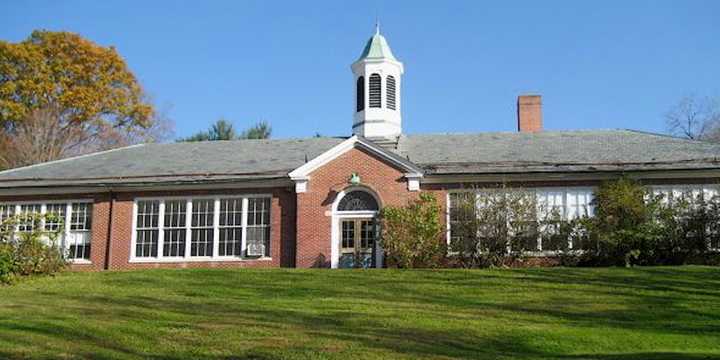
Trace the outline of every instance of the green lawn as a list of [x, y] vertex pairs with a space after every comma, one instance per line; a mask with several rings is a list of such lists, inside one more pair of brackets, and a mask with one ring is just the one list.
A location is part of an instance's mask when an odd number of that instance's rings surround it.
[[582, 359], [720, 359], [720, 267], [667, 267], [628, 269], [572, 269], [400, 271], [394, 270], [163, 270], [93, 273], [66, 273], [54, 278], [39, 278], [10, 287], [0, 287], [0, 358], [147, 358], [170, 359], [193, 358], [232, 359], [421, 359], [425, 358]]

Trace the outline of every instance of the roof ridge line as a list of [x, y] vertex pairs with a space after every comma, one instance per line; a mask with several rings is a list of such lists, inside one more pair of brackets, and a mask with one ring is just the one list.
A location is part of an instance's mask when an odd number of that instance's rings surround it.
[[[191, 141], [177, 141], [166, 143], [164, 144], [187, 144], [220, 143], [248, 142], [255, 141], [266, 141], [270, 142], [279, 141], [284, 141], [288, 142], [293, 141], [301, 141], [319, 139], [335, 139], [346, 140], [350, 136], [343, 136], [340, 135], [336, 136], [321, 136], [319, 137], [315, 136], [299, 137], [279, 138], [257, 139], [242, 139], [220, 140], [213, 140]], [[160, 145], [164, 145], [163, 143], [157, 143]]]
[[670, 134], [658, 133], [650, 131], [624, 128], [622, 130], [630, 132], [661, 137], [674, 139], [694, 143], [703, 143], [713, 145], [718, 145], [718, 143], [706, 140], [698, 139], [691, 139], [675, 135]]
[[[426, 133], [404, 134], [406, 133], [400, 134], [404, 137], [424, 136], [447, 135], [483, 135], [506, 134], [525, 134], [521, 132], [510, 130], [501, 131], [490, 131], [468, 132], [432, 132]], [[605, 132], [634, 131], [629, 129], [617, 128], [599, 128], [597, 129], [558, 129], [544, 130], [540, 132], [532, 133], [533, 135], [547, 133], [558, 133], [581, 132]]]
[[287, 173], [286, 169], [281, 170], [275, 170], [243, 173], [233, 172], [222, 173], [224, 172], [190, 173], [166, 174], [143, 175], [121, 176], [105, 176], [83, 177], [75, 177], [71, 179], [64, 178], [42, 177], [19, 178], [2, 180], [4, 182], [37, 181], [77, 181], [100, 180], [112, 180], [133, 179], [156, 178], [190, 177], [203, 177], [226, 176], [264, 175], [281, 175], [285, 176]]
[[145, 143], [140, 144], [136, 144], [113, 149], [106, 150], [98, 152], [89, 153], [56, 160], [39, 163], [5, 170], [0, 171], [0, 175], [4, 175], [12, 172], [32, 168], [48, 165], [55, 164], [67, 161], [80, 159], [83, 158], [106, 154], [111, 152], [143, 146], [148, 145]]

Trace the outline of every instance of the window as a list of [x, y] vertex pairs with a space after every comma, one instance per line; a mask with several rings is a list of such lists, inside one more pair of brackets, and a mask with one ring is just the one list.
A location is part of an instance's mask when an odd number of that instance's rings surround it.
[[359, 112], [363, 110], [364, 110], [365, 102], [365, 86], [364, 81], [365, 81], [363, 76], [361, 76], [357, 79], [356, 90], [356, 111]]
[[356, 190], [347, 193], [340, 201], [337, 208], [338, 211], [377, 211], [379, 208], [378, 204], [374, 196], [367, 192], [360, 190]]
[[67, 205], [63, 203], [56, 204], [46, 204], [46, 215], [48, 215], [45, 219], [45, 230], [50, 232], [61, 230], [66, 218], [66, 213]]
[[4, 223], [10, 218], [14, 215], [16, 206], [14, 205], [7, 204], [5, 205], [0, 205], [0, 231], [7, 231], [10, 226], [11, 225]]
[[375, 73], [370, 76], [369, 81], [369, 108], [381, 108], [381, 78], [379, 74]]
[[72, 203], [71, 208], [71, 214], [69, 226], [69, 232], [67, 241], [70, 259], [90, 259], [91, 239], [92, 204], [86, 203]]
[[[41, 230], [57, 234], [58, 245], [62, 246], [68, 259], [74, 261], [90, 259], [92, 219], [92, 202], [81, 200], [67, 202], [42, 202], [27, 204], [0, 204], [0, 227], [3, 221], [16, 214], [43, 215], [39, 218], [25, 221], [21, 219], [16, 226], [16, 231], [30, 232], [35, 230], [39, 225]], [[50, 236], [44, 236], [43, 241], [49, 242]], [[7, 231], [7, 228], [0, 230]]]
[[708, 185], [703, 187], [703, 196], [705, 201], [708, 201], [715, 198], [720, 196], [720, 188]]
[[565, 190], [541, 190], [536, 192], [539, 220], [551, 221], [556, 220], [561, 220], [565, 218], [566, 209], [565, 206]]
[[233, 198], [231, 199], [221, 199], [220, 204], [219, 235], [220, 233], [219, 246], [219, 256], [238, 256], [242, 255], [242, 230], [243, 198]]
[[267, 245], [269, 241], [270, 229], [270, 225], [269, 221], [270, 215], [270, 198], [248, 198], [247, 238], [248, 256], [269, 256]]
[[[661, 196], [660, 201], [663, 205], [670, 206], [675, 205], [681, 201], [685, 201], [693, 208], [698, 209], [703, 203], [707, 206], [715, 206], [712, 202], [720, 200], [717, 196], [720, 194], [720, 186], [707, 184], [687, 185], [678, 185], [673, 185], [651, 186], [649, 193], [654, 196]], [[689, 231], [685, 235], [690, 238], [700, 236], [703, 232], [709, 243], [709, 248], [717, 250], [720, 249], [720, 225], [712, 222], [709, 222], [704, 225], [701, 223], [697, 224], [698, 228], [694, 231]]]
[[140, 201], [137, 204], [136, 233], [135, 257], [158, 257], [159, 231], [159, 201]]
[[654, 186], [650, 187], [650, 193], [655, 196], [662, 196], [661, 201], [663, 204], [668, 205], [680, 200], [685, 200], [691, 203], [701, 201], [709, 201], [719, 194], [719, 187], [714, 185], [664, 185], [662, 186]]
[[467, 239], [471, 236], [476, 236], [470, 233], [474, 231], [474, 224], [470, 224], [469, 221], [478, 215], [476, 213], [477, 204], [475, 197], [475, 193], [471, 192], [458, 192], [450, 194], [449, 209], [449, 219], [450, 231], [449, 235], [451, 242], [459, 241], [463, 239]]
[[184, 257], [186, 248], [186, 238], [187, 234], [186, 227], [186, 208], [187, 204], [185, 200], [165, 201], [163, 229], [164, 227], [163, 255], [171, 257]]
[[271, 212], [271, 197], [263, 195], [237, 196], [191, 198], [145, 199], [136, 200], [136, 223], [134, 244], [135, 252], [130, 259], [153, 261], [164, 259], [168, 261], [180, 261], [196, 259], [200, 261], [211, 259], [227, 260], [227, 258], [262, 257], [270, 256]]
[[202, 200], [193, 200], [192, 205], [191, 245], [191, 256], [213, 256], [214, 230], [214, 201], [211, 199], [204, 199]]
[[[524, 250], [535, 250], [550, 251], [565, 250], [573, 246], [566, 239], [553, 235], [553, 230], [545, 227], [550, 226], [557, 226], [561, 221], [594, 215], [594, 210], [592, 204], [594, 188], [547, 188], [545, 189], [530, 189], [528, 200], [536, 202], [535, 219], [522, 220], [514, 226], [520, 233], [521, 245]], [[456, 241], [468, 236], [476, 236], [467, 232], [477, 231], [471, 226], [466, 226], [472, 217], [477, 216], [475, 212], [481, 205], [477, 199], [475, 208], [468, 208], [468, 204], [472, 204], [472, 198], [476, 197], [475, 192], [458, 192], [449, 194], [449, 231], [448, 240]], [[550, 234], [540, 240], [537, 230], [541, 222], [543, 227], [541, 233]], [[525, 201], [524, 195], [521, 200]]]
[[372, 249], [374, 246], [376, 235], [376, 230], [375, 225], [373, 220], [360, 220], [360, 240], [361, 244], [360, 245], [361, 249]]
[[18, 231], [23, 232], [32, 232], [37, 224], [36, 225], [37, 219], [32, 218], [34, 217], [32, 216], [41, 214], [42, 204], [28, 204], [24, 205], [21, 205], [19, 214], [23, 216], [18, 225]]
[[395, 80], [393, 76], [388, 76], [386, 80], [387, 86], [386, 84], [387, 98], [387, 108], [392, 110], [396, 110], [396, 84]]
[[592, 204], [594, 197], [593, 191], [588, 189], [582, 190], [569, 190], [567, 193], [567, 219], [575, 219], [585, 217], [590, 217], [594, 216], [594, 208]]

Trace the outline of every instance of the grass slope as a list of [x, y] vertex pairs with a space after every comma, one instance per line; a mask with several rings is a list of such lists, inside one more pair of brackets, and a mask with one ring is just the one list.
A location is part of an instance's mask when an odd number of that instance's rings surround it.
[[422, 359], [426, 358], [569, 359], [720, 359], [720, 269], [707, 267], [671, 267], [666, 268], [610, 269], [449, 270], [435, 271], [361, 270], [356, 271], [294, 270], [163, 270], [93, 273], [66, 273], [54, 278], [39, 278], [10, 287], [0, 287], [0, 358], [146, 358], [169, 359], [192, 358], [231, 359]]

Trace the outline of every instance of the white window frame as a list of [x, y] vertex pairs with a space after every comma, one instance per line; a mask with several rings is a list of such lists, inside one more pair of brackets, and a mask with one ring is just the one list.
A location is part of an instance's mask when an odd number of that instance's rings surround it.
[[[240, 207], [241, 217], [240, 227], [241, 229], [241, 248], [240, 250], [241, 256], [245, 255], [247, 250], [247, 221], [249, 213], [248, 212], [248, 201], [249, 197], [241, 197]], [[216, 256], [219, 257], [220, 247], [220, 242], [221, 230], [232, 228], [237, 228], [239, 224], [234, 224], [234, 226], [220, 225], [221, 203], [223, 199], [237, 199], [238, 197], [227, 198], [229, 197], [224, 197], [217, 203], [219, 207], [216, 210], [217, 221], [218, 225], [217, 227], [218, 231], [217, 237], [218, 237]], [[232, 258], [237, 257], [236, 255], [225, 255], [224, 257]]]
[[[88, 244], [90, 244], [91, 252], [92, 254], [92, 228], [94, 225], [94, 220], [93, 216], [94, 210], [94, 204], [86, 201], [72, 201], [67, 203], [66, 210], [65, 234], [64, 235], [65, 244], [63, 245], [66, 251], [70, 250], [70, 244], [68, 240], [71, 234], [76, 233], [86, 233], [90, 240]], [[72, 230], [72, 204], [83, 204], [90, 205], [88, 214], [90, 223], [90, 228], [82, 230]], [[81, 259], [71, 259], [75, 263], [90, 263], [89, 259], [79, 258]], [[43, 206], [43, 214], [45, 214], [46, 208], [46, 203]], [[92, 255], [90, 253], [90, 258]]]
[[[523, 188], [535, 195], [536, 203], [539, 207], [539, 198], [541, 193], [546, 192], [563, 192], [562, 199], [563, 207], [562, 220], [568, 220], [569, 209], [568, 206], [568, 192], [589, 192], [594, 193], [597, 187], [591, 186], [558, 186], [556, 187], [543, 187]], [[446, 197], [446, 241], [449, 246], [451, 242], [451, 194], [456, 193], [483, 191], [483, 187], [478, 189], [461, 189], [448, 191]], [[525, 254], [532, 256], [553, 256], [559, 254], [561, 251], [553, 250], [542, 250], [542, 239], [538, 239], [538, 251], [526, 251]], [[589, 214], [594, 217], [594, 208], [590, 208]], [[569, 243], [569, 250], [573, 251], [573, 244]], [[513, 191], [515, 188], [508, 188], [507, 191]], [[497, 188], [487, 188], [491, 190], [497, 190]]]
[[[133, 226], [132, 241], [133, 239], [132, 245], [131, 252], [134, 258], [137, 251], [136, 245], [137, 243], [137, 232], [138, 228], [137, 223], [137, 219], [139, 208], [138, 203], [141, 201], [135, 201], [133, 205], [133, 217], [132, 222]], [[163, 232], [160, 226], [161, 217], [160, 216], [160, 207], [163, 203], [160, 201], [158, 201], [158, 210], [157, 208], [158, 224], [157, 228], [158, 234], [158, 248], [157, 253], [160, 254], [160, 234]], [[142, 230], [155, 231], [155, 227], [145, 225]], [[151, 202], [156, 201], [155, 199], [146, 199], [146, 201]], [[142, 213], [147, 214], [153, 215], [153, 213]], [[153, 258], [151, 257], [140, 257], [143, 258]]]
[[[159, 204], [158, 214], [162, 213], [163, 219], [158, 219], [158, 247], [162, 245], [162, 249], [158, 248], [158, 254], [158, 258], [162, 254], [164, 258], [181, 260], [185, 257], [177, 256], [164, 256], [164, 250], [165, 230], [179, 230], [184, 229], [185, 233], [185, 245], [184, 253], [186, 257], [190, 248], [190, 242], [191, 230], [190, 228], [192, 212], [192, 200], [189, 205], [185, 198], [167, 198], [162, 201]], [[179, 201], [177, 202], [185, 201], [185, 223], [182, 228], [178, 227], [166, 228], [164, 227], [166, 207], [166, 201]], [[134, 213], [134, 221], [137, 221], [137, 213]], [[160, 232], [162, 232], [162, 242], [160, 240], [161, 238]], [[133, 251], [135, 251], [137, 247], [133, 246]], [[163, 227], [160, 228], [161, 220]], [[136, 232], [132, 233], [136, 236]], [[153, 257], [145, 257], [151, 259]]]
[[[699, 184], [674, 184], [652, 185], [648, 186], [651, 196], [664, 195], [666, 196], [660, 201], [664, 205], [672, 204], [675, 200], [676, 195], [682, 196], [686, 193], [691, 193], [694, 197], [698, 195], [702, 195], [704, 200], [706, 201], [714, 196], [720, 196], [720, 184], [704, 183]], [[711, 251], [720, 251], [720, 248], [714, 247], [710, 243], [707, 248]]]
[[[259, 194], [234, 194], [230, 195], [216, 194], [185, 196], [151, 197], [138, 197], [133, 200], [133, 210], [131, 244], [129, 263], [169, 263], [202, 262], [232, 262], [255, 261], [267, 261], [272, 260], [272, 256], [250, 257], [246, 256], [246, 235], [247, 207], [243, 205], [243, 223], [241, 256], [219, 256], [220, 218], [220, 199], [228, 199], [241, 198], [245, 204], [248, 198], [270, 198], [270, 205], [268, 221], [270, 228], [270, 236], [268, 240], [272, 241], [273, 233], [278, 229], [273, 229], [272, 208], [272, 194], [261, 193]], [[160, 216], [158, 222], [159, 233], [158, 242], [158, 257], [136, 257], [137, 221], [138, 201], [160, 201]], [[185, 257], [164, 257], [164, 215], [165, 201], [186, 201], [186, 230]], [[204, 200], [202, 199], [213, 200], [213, 256], [191, 256], [191, 241], [192, 235], [191, 231], [193, 204], [193, 200]]]
[[[45, 215], [47, 210], [47, 205], [52, 204], [63, 204], [66, 206], [65, 211], [65, 215], [63, 223], [63, 230], [59, 239], [61, 248], [66, 252], [69, 252], [69, 244], [68, 239], [71, 232], [70, 227], [71, 229], [72, 203], [84, 203], [92, 205], [93, 212], [90, 213], [91, 219], [91, 228], [88, 230], [90, 234], [90, 245], [92, 249], [92, 233], [95, 222], [93, 217], [94, 209], [94, 199], [60, 199], [58, 200], [46, 200], [20, 201], [0, 202], [0, 205], [10, 206], [14, 206], [14, 215], [17, 215], [21, 213], [21, 207], [24, 205], [30, 205], [37, 204], [41, 205], [41, 215]], [[68, 259], [69, 262], [73, 264], [92, 264], [91, 259]], [[44, 230], [44, 221], [43, 220], [40, 225]], [[90, 256], [92, 259], [92, 250]]]
[[720, 184], [667, 184], [665, 185], [652, 185], [648, 186], [650, 193], [654, 196], [662, 194], [667, 196], [662, 201], [663, 204], [673, 201], [677, 195], [683, 196], [682, 195], [689, 192], [696, 196], [702, 193], [704, 200], [706, 196], [713, 196], [712, 191], [715, 195], [720, 196]]
[[[714, 195], [720, 196], [720, 184], [704, 183], [698, 184], [677, 184], [647, 185], [646, 188], [654, 195], [665, 194], [670, 196], [670, 198], [666, 197], [662, 203], [667, 203], [679, 194], [690, 192], [694, 194], [703, 194], [703, 196]], [[573, 191], [596, 192], [597, 186], [559, 186], [557, 187], [540, 187], [527, 189], [536, 192], [536, 199], [541, 192], [550, 191], [564, 191], [563, 200], [564, 207], [563, 216], [563, 220], [569, 220], [568, 193]], [[448, 191], [446, 198], [446, 241], [449, 246], [451, 240], [451, 193], [470, 192], [482, 191], [482, 189], [458, 189]], [[528, 255], [547, 256], [557, 255], [560, 252], [551, 250], [541, 250], [541, 240], [538, 240], [538, 252], [527, 252]], [[590, 207], [588, 212], [590, 216], [594, 216], [596, 210], [594, 207]], [[570, 250], [573, 250], [573, 245], [570, 243]], [[720, 249], [710, 249], [719, 251]]]
[[[379, 212], [374, 210], [366, 210], [338, 211], [339, 202], [348, 194], [355, 191], [362, 191], [371, 195], [377, 203], [380, 210], [383, 205], [380, 198], [373, 189], [360, 185], [348, 187], [340, 191], [335, 198], [331, 206], [331, 211], [324, 213], [331, 218], [331, 257], [330, 262], [331, 268], [338, 268], [339, 264], [341, 248], [341, 232], [340, 225], [341, 219], [360, 218], [375, 218]], [[382, 267], [382, 263], [384, 256], [384, 251], [379, 241], [375, 241], [375, 248], [376, 255], [375, 262], [377, 268]]]

